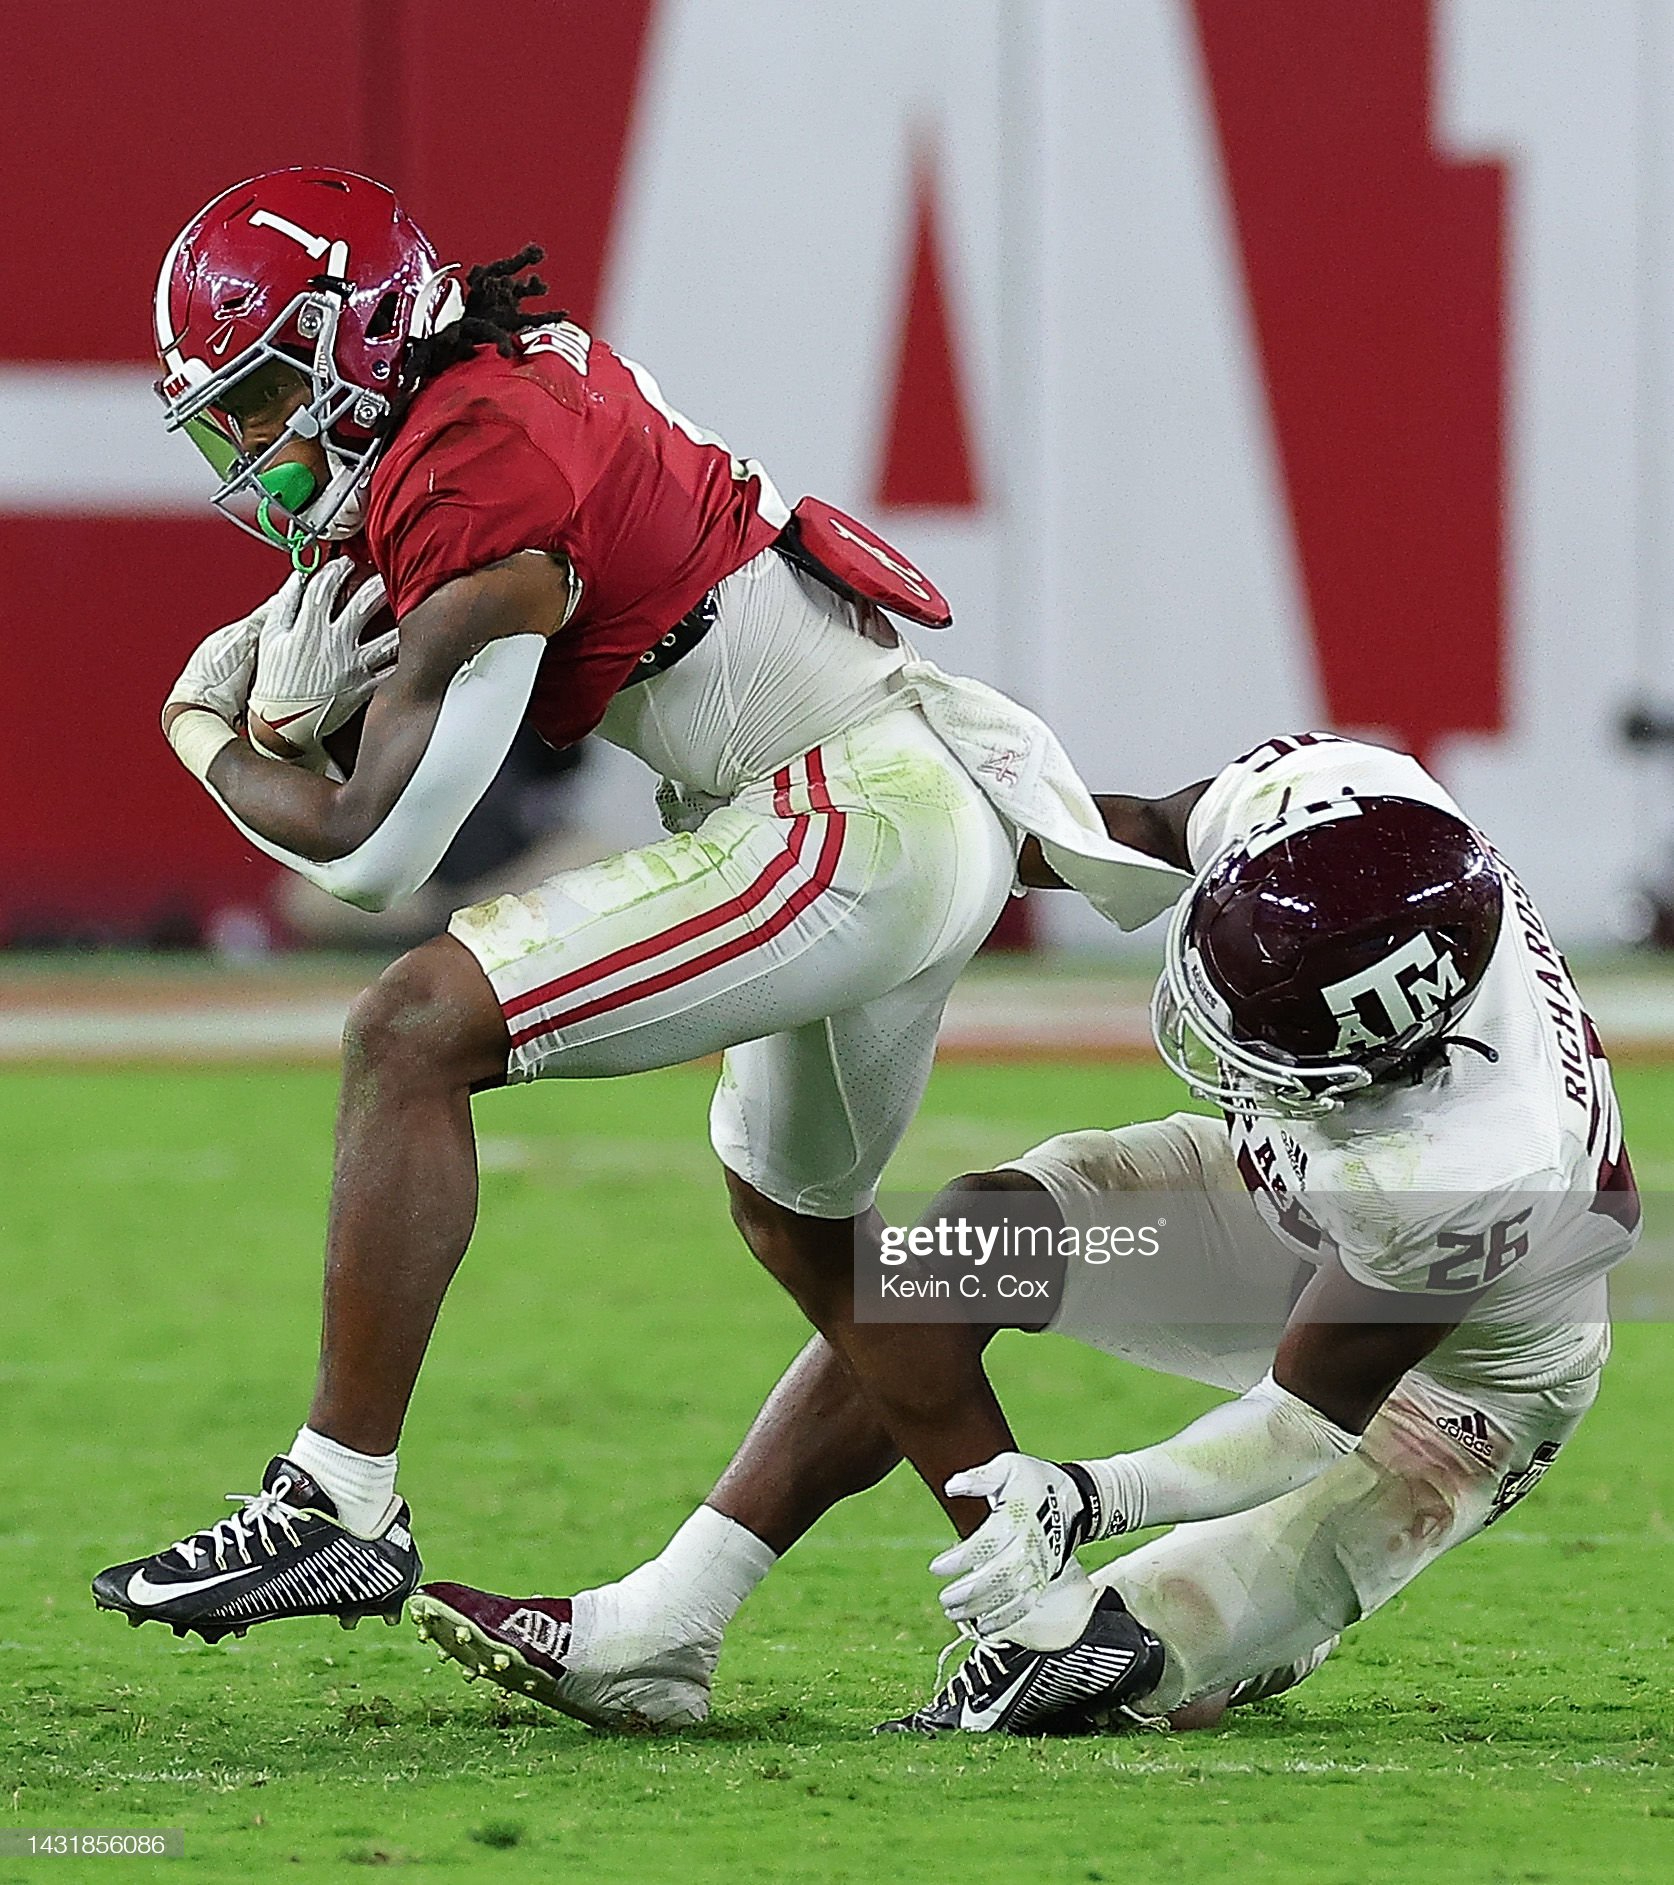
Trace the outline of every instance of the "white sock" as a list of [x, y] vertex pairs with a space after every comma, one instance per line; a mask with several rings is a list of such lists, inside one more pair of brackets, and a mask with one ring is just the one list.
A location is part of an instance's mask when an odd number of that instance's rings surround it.
[[719, 1645], [722, 1634], [741, 1605], [777, 1561], [777, 1554], [745, 1527], [706, 1505], [689, 1517], [658, 1556], [616, 1582], [576, 1595], [573, 1614], [572, 1666], [600, 1673], [641, 1667], [666, 1651], [696, 1643]]
[[343, 1523], [358, 1535], [372, 1536], [381, 1530], [394, 1505], [398, 1455], [371, 1456], [352, 1450], [304, 1425], [286, 1455], [310, 1475], [332, 1500]]

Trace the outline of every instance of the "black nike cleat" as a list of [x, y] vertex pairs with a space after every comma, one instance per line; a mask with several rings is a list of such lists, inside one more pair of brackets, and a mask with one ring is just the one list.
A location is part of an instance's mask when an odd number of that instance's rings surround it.
[[194, 1631], [211, 1644], [229, 1633], [241, 1636], [253, 1625], [293, 1617], [332, 1616], [349, 1629], [371, 1614], [398, 1624], [404, 1603], [417, 1587], [423, 1567], [411, 1535], [409, 1507], [400, 1501], [375, 1538], [362, 1538], [342, 1525], [331, 1498], [301, 1469], [281, 1455], [269, 1463], [259, 1495], [227, 1495], [242, 1506], [239, 1512], [154, 1555], [105, 1569], [91, 1585], [97, 1606], [125, 1614], [134, 1627], [151, 1619], [170, 1625], [178, 1637]]
[[876, 1732], [999, 1732], [1015, 1734], [1074, 1734], [1098, 1732], [1124, 1719], [1129, 1702], [1150, 1692], [1162, 1677], [1164, 1646], [1128, 1612], [1115, 1590], [1102, 1592], [1083, 1631], [1073, 1644], [1061, 1650], [1038, 1651], [1001, 1641], [978, 1641], [960, 1668], [926, 1705], [902, 1717], [880, 1724]]

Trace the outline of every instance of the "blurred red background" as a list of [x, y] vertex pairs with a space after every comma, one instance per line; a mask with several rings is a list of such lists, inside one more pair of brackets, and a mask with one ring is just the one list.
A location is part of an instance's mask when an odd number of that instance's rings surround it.
[[[439, 0], [354, 0], [272, 13], [175, 0], [162, 31], [157, 11], [116, 0], [86, 0], [71, 13], [46, 4], [8, 7], [0, 37], [0, 173], [28, 184], [0, 193], [0, 253], [8, 282], [0, 301], [0, 363], [150, 365], [155, 274], [172, 235], [205, 200], [248, 174], [295, 162], [335, 164], [375, 174], [406, 194], [444, 256], [490, 260], [536, 238], [549, 249], [548, 276], [560, 300], [586, 320], [597, 297], [651, 0], [555, 0], [517, 10], [515, 42]], [[81, 929], [88, 934], [187, 933], [211, 907], [260, 901], [274, 869], [207, 808], [156, 732], [161, 699], [195, 641], [278, 586], [284, 562], [204, 507], [148, 514], [39, 515], [0, 510], [0, 688], [15, 710], [0, 756], [0, 801], [11, 807], [0, 857], [0, 939]]]

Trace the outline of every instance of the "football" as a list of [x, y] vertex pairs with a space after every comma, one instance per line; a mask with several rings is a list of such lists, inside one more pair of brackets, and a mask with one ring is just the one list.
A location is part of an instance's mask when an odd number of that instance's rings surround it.
[[326, 772], [328, 759], [345, 778], [352, 772], [364, 724], [367, 702], [352, 707], [345, 718], [333, 719], [334, 700], [327, 700], [311, 711], [305, 709], [299, 719], [288, 720], [283, 730], [258, 714], [253, 706], [247, 713], [246, 728], [251, 742], [272, 756], [322, 774]]

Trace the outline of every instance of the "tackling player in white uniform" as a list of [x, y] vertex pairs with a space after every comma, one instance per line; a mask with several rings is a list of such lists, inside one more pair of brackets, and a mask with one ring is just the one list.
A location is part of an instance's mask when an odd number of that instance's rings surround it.
[[[1126, 1359], [1237, 1394], [1161, 1446], [1063, 1465], [1009, 1452], [946, 1486], [993, 1508], [980, 1530], [936, 1560], [946, 1612], [978, 1645], [938, 1697], [891, 1727], [1042, 1732], [1161, 1717], [1206, 1726], [1228, 1704], [1278, 1692], [1317, 1666], [1342, 1632], [1532, 1489], [1592, 1403], [1609, 1344], [1604, 1273], [1633, 1247], [1639, 1210], [1606, 1061], [1568, 973], [1526, 891], [1412, 758], [1322, 734], [1270, 741], [1208, 782], [1161, 801], [1100, 800], [1111, 834], [1197, 873], [1174, 915], [1153, 1020], [1164, 1057], [1224, 1118], [1188, 1113], [1111, 1130], [1071, 1131], [943, 1192], [931, 1216], [960, 1215], [981, 1193], [1034, 1192], [1061, 1226], [1087, 1228], [1132, 1193], [1195, 1194], [1196, 1235], [1153, 1256], [1068, 1265], [1053, 1330]], [[882, 1478], [897, 1455], [832, 1352], [816, 1340], [792, 1366], [702, 1512], [704, 1555], [686, 1534], [626, 1580], [571, 1599], [504, 1599], [460, 1585], [432, 1586], [420, 1609], [450, 1656], [594, 1722], [701, 1720], [723, 1628], [754, 1583], [829, 1504]], [[1087, 1578], [1073, 1555], [1082, 1543], [1164, 1523], [1174, 1530]], [[1150, 1310], [1163, 1264], [1175, 1320]], [[1026, 855], [1025, 873], [1044, 886], [1053, 874]]]

